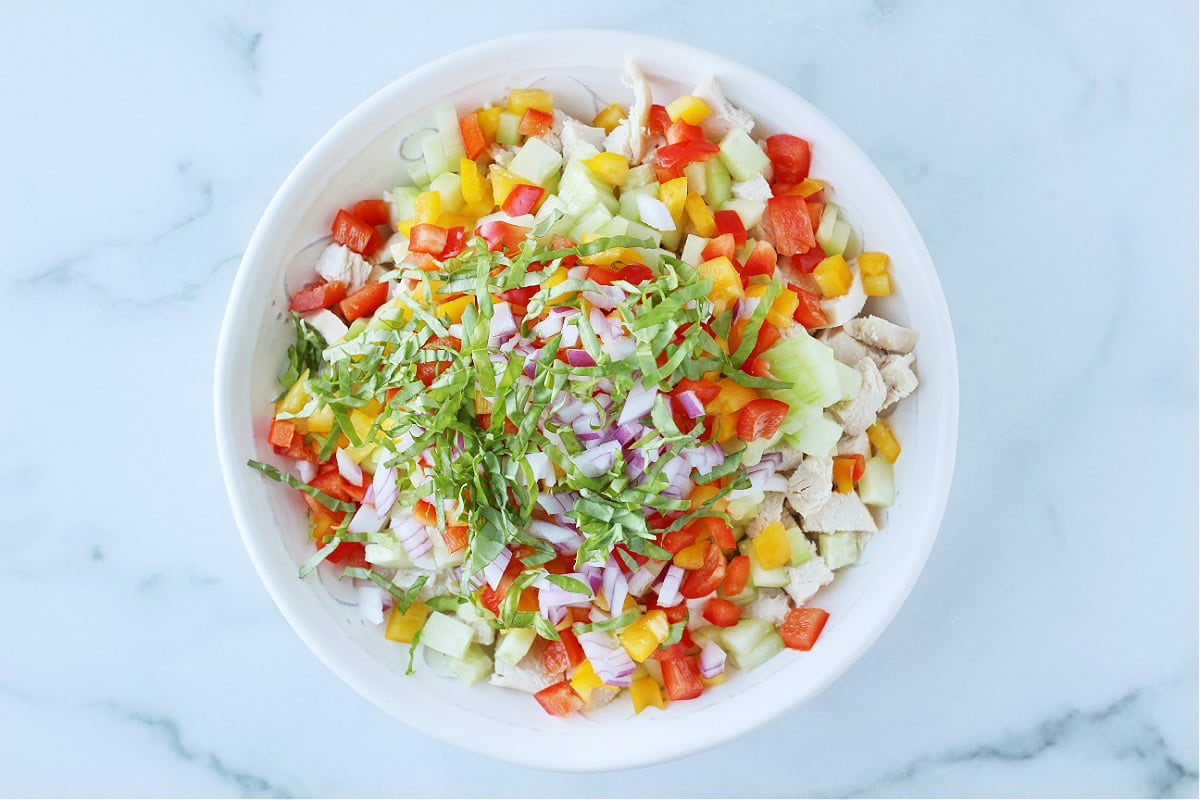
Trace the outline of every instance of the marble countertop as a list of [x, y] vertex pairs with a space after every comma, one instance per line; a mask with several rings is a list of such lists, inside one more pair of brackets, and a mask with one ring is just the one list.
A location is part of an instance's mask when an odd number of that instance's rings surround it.
[[[357, 2], [352, 11], [296, 3], [4, 3], [0, 9], [0, 229], [8, 254], [0, 264], [7, 357], [0, 418], [6, 421], [0, 484], [7, 516], [0, 541], [0, 795], [674, 795], [1197, 796], [1197, 10], [1185, 2], [1113, 3], [774, 2], [747, 18], [727, 4], [616, 0], [593, 9], [470, 2], [439, 6]], [[298, 641], [261, 586], [238, 539], [216, 462], [211, 411], [212, 367], [218, 328], [242, 248], [271, 194], [317, 137], [359, 101], [400, 74], [455, 47], [493, 35], [560, 26], [609, 26], [673, 36], [750, 64], [793, 87], [847, 129], [905, 199], [938, 265], [958, 334], [963, 406], [958, 471], [940, 538], [918, 586], [887, 632], [849, 672], [815, 700], [731, 745], [657, 768], [586, 777], [518, 769], [421, 738], [346, 688]]]

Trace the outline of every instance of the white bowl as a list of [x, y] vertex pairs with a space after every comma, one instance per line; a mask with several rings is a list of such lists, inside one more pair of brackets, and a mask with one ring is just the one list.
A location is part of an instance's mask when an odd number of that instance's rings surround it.
[[[829, 120], [786, 87], [740, 64], [676, 42], [615, 31], [571, 30], [499, 39], [455, 53], [399, 79], [360, 105], [322, 137], [275, 194], [253, 235], [237, 274], [221, 334], [216, 364], [215, 411], [218, 446], [226, 487], [247, 549], [270, 594], [296, 632], [327, 666], [369, 700], [422, 733], [513, 763], [575, 771], [627, 768], [679, 757], [741, 735], [815, 695], [848, 668], [884, 630], [914, 585], [937, 534], [950, 484], [956, 446], [958, 398], [956, 357], [950, 318], [931, 258], [899, 198], [861, 150]], [[303, 501], [245, 465], [249, 458], [280, 464], [265, 441], [290, 332], [286, 319], [287, 294], [311, 278], [313, 262], [337, 208], [391, 188], [407, 175], [398, 156], [407, 134], [427, 125], [432, 108], [451, 103], [463, 111], [504, 96], [509, 88], [537, 83], [554, 91], [557, 104], [588, 119], [603, 104], [631, 101], [619, 77], [632, 56], [651, 79], [659, 102], [685, 92], [711, 73], [718, 76], [728, 98], [754, 115], [762, 132], [793, 132], [813, 142], [813, 174], [827, 179], [869, 248], [889, 252], [898, 293], [876, 305], [886, 317], [919, 329], [918, 362], [922, 387], [892, 418], [904, 451], [896, 466], [897, 502], [858, 565], [843, 571], [818, 600], [832, 615], [817, 647], [807, 654], [787, 651], [749, 674], [739, 674], [695, 700], [634, 714], [623, 698], [592, 718], [559, 719], [548, 716], [526, 695], [485, 685], [468, 688], [420, 664], [413, 676], [404, 676], [408, 648], [386, 640], [378, 628], [362, 623], [345, 590], [328, 576], [298, 580], [297, 567], [310, 554]]]

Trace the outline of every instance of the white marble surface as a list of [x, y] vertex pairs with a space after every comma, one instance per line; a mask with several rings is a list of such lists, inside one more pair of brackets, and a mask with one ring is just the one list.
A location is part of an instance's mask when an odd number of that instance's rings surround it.
[[[809, 795], [1197, 795], [1197, 76], [1195, 4], [870, 2], [731, 4], [615, 0], [585, 12], [560, 5], [354, 3], [354, 11], [294, 3], [8, 3], [0, 3], [0, 291], [6, 360], [1, 400], [0, 492], [6, 517], [0, 538], [0, 794], [69, 795]], [[218, 476], [211, 423], [211, 371], [217, 331], [240, 252], [268, 198], [302, 154], [342, 114], [390, 79], [461, 44], [528, 29], [583, 25], [622, 27], [685, 39], [773, 74], [813, 101], [862, 144], [907, 203], [938, 264], [957, 329], [963, 385], [959, 467], [942, 534], [915, 593], [874, 649], [820, 698], [724, 749], [653, 769], [577, 777], [515, 768], [423, 739], [359, 698], [314, 659], [274, 608], [245, 557]]]

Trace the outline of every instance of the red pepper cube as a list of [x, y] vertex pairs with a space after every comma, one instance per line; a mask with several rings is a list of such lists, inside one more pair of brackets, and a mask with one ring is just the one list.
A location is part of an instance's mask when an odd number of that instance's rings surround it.
[[377, 249], [382, 244], [382, 240], [376, 228], [347, 211], [341, 208], [336, 215], [332, 228], [332, 238], [338, 243], [361, 255], [365, 255]]

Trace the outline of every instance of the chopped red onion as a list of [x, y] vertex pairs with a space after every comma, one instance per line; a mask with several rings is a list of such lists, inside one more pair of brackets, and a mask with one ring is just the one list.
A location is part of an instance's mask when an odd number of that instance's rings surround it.
[[634, 441], [642, 436], [644, 431], [644, 427], [636, 423], [627, 423], [617, 427], [614, 431], [614, 437], [623, 447]]
[[623, 647], [617, 647], [599, 663], [592, 662], [597, 676], [604, 684], [617, 687], [626, 687], [632, 684], [632, 675], [636, 668], [635, 664]]
[[415, 560], [431, 552], [433, 546], [424, 526], [421, 522], [411, 517], [393, 519], [392, 529], [410, 559]]
[[559, 333], [562, 329], [564, 320], [563, 315], [551, 314], [544, 319], [532, 327], [531, 332], [536, 338], [543, 340], [548, 340]]
[[752, 316], [760, 302], [760, 298], [749, 296], [743, 296], [736, 301], [734, 320], [745, 318]]
[[597, 445], [572, 458], [573, 463], [585, 476], [594, 478], [604, 474], [612, 468], [617, 454], [621, 449], [619, 444], [614, 441], [608, 441]]
[[647, 460], [642, 450], [631, 450], [626, 456], [625, 474], [631, 478], [639, 478], [644, 475], [647, 464]]
[[362, 502], [367, 505], [376, 506], [376, 500], [374, 484], [367, 486]]
[[726, 655], [725, 651], [714, 642], [710, 641], [705, 645], [700, 654], [699, 661], [699, 670], [702, 677], [709, 680], [714, 679], [725, 671]]
[[567, 361], [570, 366], [583, 367], [591, 367], [596, 366], [596, 361], [585, 350], [579, 349], [570, 349], [566, 351]]
[[601, 344], [601, 348], [610, 359], [614, 361], [620, 361], [628, 359], [636, 353], [636, 342], [631, 337], [625, 336], [619, 336]]
[[595, 290], [589, 290], [581, 292], [581, 296], [594, 307], [606, 310], [612, 310], [625, 299], [625, 293], [619, 286], [600, 286]]
[[[561, 544], [580, 538], [578, 533], [564, 526], [541, 520], [534, 520], [529, 523], [529, 530], [531, 534], [552, 544]], [[566, 495], [539, 495], [539, 502], [542, 497], [548, 497], [562, 498]]]
[[658, 592], [658, 606], [663, 607], [668, 607], [676, 605], [680, 599], [679, 591], [683, 577], [684, 571], [681, 567], [673, 564], [668, 567], [664, 578]]
[[463, 333], [463, 327], [461, 323], [453, 323], [446, 328], [451, 337], [461, 340]]
[[628, 593], [628, 582], [615, 556], [611, 556], [603, 571], [602, 588], [604, 596], [608, 604], [611, 613], [620, 614]]
[[512, 558], [512, 551], [507, 548], [503, 548], [494, 560], [484, 567], [483, 574], [487, 583], [493, 590], [497, 589], [500, 582]]
[[493, 345], [511, 336], [517, 332], [518, 328], [510, 306], [507, 302], [498, 302], [493, 304], [493, 313], [489, 327], [489, 344]]
[[311, 482], [317, 475], [317, 466], [313, 463], [309, 461], [300, 459], [296, 461], [296, 469], [297, 475], [302, 482], [307, 483]]
[[567, 270], [567, 280], [585, 280], [590, 268], [586, 265], [578, 265]]
[[589, 586], [594, 593], [600, 589], [602, 585], [604, 576], [604, 569], [595, 564], [584, 564], [579, 571], [582, 578]]
[[[657, 562], [647, 562], [647, 564], [641, 566], [628, 578], [627, 585], [627, 589], [629, 594], [635, 597], [639, 597], [647, 591], [658, 575], [658, 571], [650, 569], [650, 564]], [[660, 570], [663, 562], [658, 562]]]
[[363, 533], [380, 531], [384, 524], [384, 520], [373, 506], [362, 504], [354, 514], [347, 528], [349, 533]]
[[605, 663], [618, 646], [611, 634], [601, 631], [589, 631], [577, 635], [577, 639], [582, 648], [587, 659], [592, 662], [594, 666], [599, 663]]
[[526, 454], [525, 459], [529, 466], [533, 474], [534, 479], [546, 481], [548, 484], [553, 485], [556, 475], [550, 458], [544, 453], [534, 451]]
[[703, 404], [693, 390], [689, 389], [679, 393], [675, 398], [684, 412], [691, 419], [695, 419], [705, 414], [705, 409]]
[[[567, 491], [566, 493], [542, 493], [537, 496], [536, 503], [543, 510], [551, 515], [564, 514], [572, 508], [578, 495]], [[543, 535], [533, 532], [541, 538], [547, 538]]]
[[557, 626], [567, 616], [567, 609], [563, 606], [541, 606], [539, 603], [539, 609], [542, 614], [552, 625]]
[[646, 388], [641, 382], [633, 386], [626, 398], [621, 414], [618, 420], [618, 425], [622, 425], [639, 420], [651, 411], [658, 392], [657, 387]]
[[539, 606], [544, 607], [567, 606], [586, 606], [591, 603], [592, 595], [570, 591], [554, 584], [550, 584], [538, 590], [539, 596]]
[[568, 348], [575, 347], [579, 344], [580, 338], [579, 328], [574, 323], [574, 318], [568, 318], [564, 323], [561, 332], [561, 338], [558, 345], [562, 348]]
[[725, 455], [719, 444], [711, 444], [700, 447], [682, 450], [679, 455], [694, 469], [701, 474], [709, 472], [723, 463]]
[[340, 475], [348, 482], [356, 486], [363, 486], [363, 471], [361, 467], [351, 459], [344, 449], [339, 447], [335, 452], [335, 457]]

